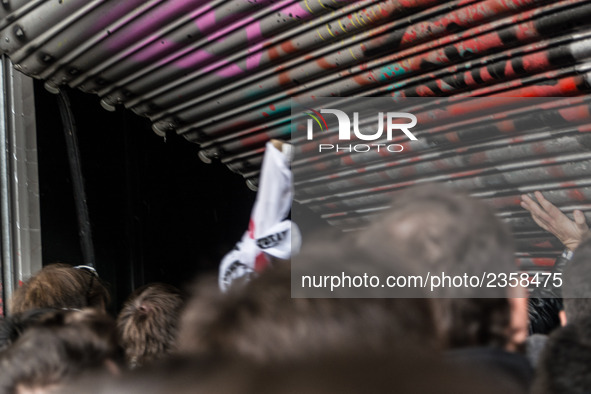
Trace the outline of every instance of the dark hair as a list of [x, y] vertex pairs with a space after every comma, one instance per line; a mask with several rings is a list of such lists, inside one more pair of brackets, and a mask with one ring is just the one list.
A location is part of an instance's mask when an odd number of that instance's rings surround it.
[[572, 261], [567, 266], [564, 272], [564, 282], [562, 288], [563, 302], [564, 308], [567, 318], [569, 324], [582, 319], [591, 319], [591, 238], [586, 238], [575, 251]]
[[77, 394], [81, 392], [92, 394], [190, 394], [197, 393], [220, 394], [285, 394], [382, 393], [395, 392], [399, 394], [423, 393], [438, 394], [491, 394], [495, 393], [514, 394], [522, 392], [507, 384], [495, 374], [467, 367], [457, 368], [443, 362], [432, 354], [426, 355], [415, 352], [406, 353], [388, 348], [387, 352], [376, 354], [366, 351], [350, 352], [338, 352], [318, 357], [314, 355], [304, 360], [293, 360], [262, 365], [245, 360], [195, 359], [171, 359], [162, 364], [153, 365], [126, 375], [119, 379], [104, 380], [99, 377], [92, 377], [64, 390], [64, 394]]
[[173, 349], [176, 339], [181, 310], [184, 302], [184, 297], [181, 291], [173, 286], [161, 283], [152, 283], [139, 288], [133, 292], [125, 303], [117, 319], [117, 326], [120, 343], [125, 351], [127, 362], [132, 367], [139, 366], [170, 353]]
[[95, 274], [84, 269], [78, 269], [66, 264], [56, 263], [44, 267], [15, 291], [11, 301], [10, 313], [21, 313], [28, 310], [43, 308], [54, 308], [58, 309], [67, 308], [81, 309], [88, 307], [97, 308], [104, 311], [110, 300], [109, 292]]
[[584, 393], [591, 392], [591, 335], [591, 320], [585, 319], [580, 319], [554, 331], [549, 337], [538, 364], [537, 373], [532, 389], [532, 394], [577, 393]]
[[17, 393], [19, 388], [37, 389], [61, 384], [87, 371], [104, 368], [107, 360], [118, 360], [118, 353], [114, 321], [108, 315], [89, 309], [81, 311], [55, 311], [46, 315], [37, 325], [26, 330], [15, 343], [0, 355], [0, 394], [10, 394]]
[[[452, 191], [440, 185], [428, 185], [406, 189], [396, 195], [389, 210], [381, 215], [381, 219], [359, 236], [359, 245], [372, 253], [391, 257], [393, 261], [423, 274], [427, 272], [444, 273], [450, 276], [476, 275], [480, 278], [485, 273], [506, 273], [516, 270], [512, 237], [506, 225], [497, 218], [492, 208], [483, 202], [462, 193]], [[436, 302], [436, 321], [447, 345], [451, 347], [476, 346], [503, 346], [507, 343], [510, 324], [510, 307], [506, 290], [488, 289], [494, 291], [483, 295], [490, 298], [475, 298], [481, 293], [473, 293], [471, 288], [466, 294], [455, 288], [449, 293], [443, 290]]]
[[487, 346], [502, 348], [508, 343], [508, 328], [510, 324], [510, 305], [506, 298], [445, 298], [436, 300], [435, 319], [441, 332], [447, 347], [452, 348]]
[[183, 314], [179, 336], [179, 350], [200, 354], [238, 355], [261, 362], [308, 357], [345, 348], [361, 348], [367, 351], [379, 350], [389, 343], [403, 340], [406, 344], [419, 344], [425, 347], [435, 347], [437, 339], [433, 323], [430, 300], [424, 299], [348, 299], [326, 298], [291, 298], [291, 282], [289, 266], [279, 266], [267, 270], [240, 289], [234, 289], [222, 295], [213, 281], [199, 283], [192, 299]]
[[2, 318], [0, 318], [0, 351], [3, 351], [18, 339], [26, 329], [38, 323], [47, 315], [54, 312], [54, 309], [35, 309], [20, 314], [12, 315]]

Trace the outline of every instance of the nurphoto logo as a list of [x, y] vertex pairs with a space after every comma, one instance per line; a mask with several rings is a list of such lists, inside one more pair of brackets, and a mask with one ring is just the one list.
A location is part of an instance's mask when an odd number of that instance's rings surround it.
[[[354, 138], [363, 141], [378, 141], [383, 140], [384, 130], [386, 135], [385, 137], [387, 142], [393, 141], [394, 133], [402, 132], [409, 140], [414, 141], [418, 140], [414, 134], [409, 130], [418, 124], [416, 116], [410, 113], [402, 112], [379, 112], [377, 115], [377, 130], [368, 130], [368, 127], [360, 128], [359, 112], [353, 112], [353, 120], [351, 121], [350, 116], [342, 110], [325, 108], [318, 111], [310, 108], [306, 108], [310, 111], [304, 113], [309, 117], [307, 120], [307, 140], [314, 140], [314, 130], [319, 128], [321, 133], [328, 132], [329, 128], [328, 123], [323, 115], [326, 114], [334, 115], [338, 124], [338, 141], [350, 141]], [[404, 146], [400, 144], [388, 143], [330, 144], [320, 143], [318, 152], [334, 151], [359, 152], [366, 152], [373, 150], [379, 152], [383, 150], [394, 153], [404, 151]]]

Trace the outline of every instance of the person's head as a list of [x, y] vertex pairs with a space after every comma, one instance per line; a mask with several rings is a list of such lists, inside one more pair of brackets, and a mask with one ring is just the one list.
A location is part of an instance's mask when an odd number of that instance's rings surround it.
[[178, 323], [182, 307], [184, 302], [184, 298], [180, 290], [170, 285], [159, 283], [152, 283], [139, 288], [133, 292], [125, 303], [117, 319], [117, 327], [120, 342], [125, 351], [127, 363], [132, 367], [139, 366], [168, 354], [174, 349], [178, 328]]
[[87, 372], [98, 370], [114, 369], [119, 356], [114, 321], [108, 315], [91, 309], [80, 311], [70, 311], [58, 310], [47, 314], [34, 326], [29, 328], [6, 350], [0, 354], [0, 394], [58, 393], [61, 386], [71, 380]]
[[563, 274], [564, 278], [562, 289], [564, 312], [560, 314], [563, 325], [578, 321], [578, 320], [591, 319], [591, 236], [582, 242], [576, 250], [572, 260], [567, 266]]
[[78, 268], [65, 264], [58, 263], [49, 265], [44, 267], [32, 277], [26, 281], [15, 291], [11, 301], [10, 313], [15, 314], [20, 313], [33, 309], [45, 308], [68, 309], [80, 309], [89, 307], [104, 311], [110, 300], [109, 292], [101, 282], [95, 271], [85, 268]]
[[437, 340], [432, 315], [430, 299], [355, 299], [323, 298], [291, 298], [291, 280], [289, 267], [281, 266], [269, 269], [243, 287], [234, 289], [222, 295], [213, 283], [199, 283], [192, 299], [188, 304], [182, 317], [178, 348], [182, 351], [197, 354], [215, 354], [244, 357], [250, 360], [265, 362], [303, 358], [347, 348], [363, 348], [367, 352], [378, 351], [391, 343], [401, 342], [434, 349]]
[[[403, 262], [419, 273], [425, 275], [429, 272], [435, 275], [444, 273], [450, 276], [473, 277], [489, 279], [491, 274], [516, 272], [512, 236], [506, 225], [497, 218], [493, 209], [484, 202], [461, 193], [452, 191], [441, 185], [428, 185], [404, 190], [396, 195], [389, 210], [381, 214], [380, 218], [358, 238], [361, 248], [386, 256], [392, 256], [393, 261]], [[511, 293], [509, 287], [492, 289], [484, 286], [476, 291], [472, 286], [464, 289], [450, 286], [439, 293], [436, 321], [441, 324], [440, 329], [449, 346], [509, 346], [512, 342], [522, 343], [527, 335], [527, 300], [524, 293]], [[477, 298], [486, 291], [487, 298]], [[519, 298], [511, 298], [517, 294]]]
[[550, 335], [543, 350], [538, 364], [536, 377], [531, 392], [535, 394], [578, 393], [586, 393], [591, 392], [591, 335], [591, 320], [577, 319], [576, 322], [572, 322], [567, 325], [556, 330]]
[[445, 363], [434, 354], [400, 353], [393, 351], [379, 355], [360, 350], [356, 352], [337, 352], [320, 356], [314, 355], [302, 360], [292, 360], [263, 365], [242, 360], [176, 358], [132, 372], [119, 379], [106, 381], [98, 377], [92, 377], [67, 388], [62, 394], [77, 394], [82, 391], [88, 394], [188, 394], [197, 393], [220, 394], [283, 394], [382, 393], [395, 392], [399, 394], [429, 393], [436, 394], [489, 394], [501, 392], [505, 394], [521, 393], [488, 370], [484, 371], [470, 367], [459, 368]]
[[47, 316], [55, 312], [55, 309], [38, 309], [30, 310], [20, 314], [12, 315], [0, 319], [0, 352], [6, 349], [19, 338], [26, 329], [37, 324]]
[[513, 239], [508, 227], [497, 218], [493, 209], [482, 201], [461, 192], [453, 191], [442, 185], [431, 184], [406, 189], [396, 194], [389, 209], [381, 214], [379, 219], [358, 236], [360, 247], [377, 250], [382, 254], [396, 256], [398, 261], [405, 261], [413, 265], [418, 265], [421, 271], [425, 268], [457, 274], [491, 272], [506, 272], [515, 270]]

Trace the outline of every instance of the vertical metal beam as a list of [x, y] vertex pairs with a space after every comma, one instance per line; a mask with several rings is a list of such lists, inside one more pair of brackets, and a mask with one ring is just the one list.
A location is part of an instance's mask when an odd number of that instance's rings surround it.
[[70, 170], [76, 211], [79, 230], [79, 236], [84, 264], [91, 267], [95, 267], [95, 259], [91, 228], [81, 164], [79, 146], [77, 136], [77, 130], [71, 108], [70, 101], [66, 92], [60, 89], [58, 97], [58, 104], [60, 115], [62, 120]]
[[[41, 248], [40, 215], [37, 159], [36, 132], [34, 96], [32, 79], [14, 70], [7, 56], [2, 56], [0, 63], [0, 153], [0, 213], [1, 233], [2, 299], [8, 301], [19, 282], [41, 268]], [[4, 301], [4, 314], [8, 304]]]
[[10, 248], [12, 235], [10, 209], [8, 199], [10, 194], [9, 187], [9, 175], [10, 171], [8, 157], [8, 134], [7, 116], [8, 110], [7, 97], [9, 93], [6, 83], [6, 71], [5, 67], [4, 56], [2, 56], [2, 61], [0, 61], [0, 152], [0, 220], [1, 224], [0, 235], [2, 275], [2, 299], [8, 301], [12, 295], [13, 283], [12, 248]]

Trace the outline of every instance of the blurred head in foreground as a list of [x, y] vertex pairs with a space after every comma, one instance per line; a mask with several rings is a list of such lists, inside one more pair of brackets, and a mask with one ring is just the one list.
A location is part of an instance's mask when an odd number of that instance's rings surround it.
[[[512, 236], [506, 225], [497, 218], [493, 209], [482, 201], [448, 189], [440, 185], [427, 185], [403, 190], [396, 195], [389, 210], [383, 213], [373, 225], [359, 237], [359, 246], [370, 253], [390, 256], [395, 264], [404, 264], [416, 274], [426, 276], [428, 272], [432, 275], [440, 275], [444, 272], [447, 276], [486, 278], [516, 272]], [[527, 336], [527, 301], [524, 288], [500, 287], [458, 287], [436, 288], [436, 321], [448, 347], [487, 346], [511, 349], [524, 342]]]
[[49, 315], [55, 313], [55, 309], [50, 309], [46, 308], [44, 309], [37, 309], [31, 310], [18, 314], [14, 314], [0, 319], [0, 352], [6, 349], [11, 345], [29, 328], [38, 324]]
[[114, 321], [107, 315], [91, 309], [80, 311], [65, 311], [61, 310], [46, 314], [38, 324], [29, 328], [6, 350], [0, 354], [0, 394], [58, 393], [65, 384], [86, 373], [108, 370], [116, 372], [120, 353], [117, 345]]
[[568, 324], [564, 327], [558, 329], [550, 335], [542, 353], [538, 364], [536, 378], [533, 386], [532, 393], [537, 394], [581, 393], [591, 393], [591, 338], [589, 334], [591, 330], [591, 320], [582, 319]]
[[68, 394], [82, 392], [97, 394], [183, 394], [196, 393], [219, 394], [325, 394], [342, 393], [346, 394], [395, 392], [399, 394], [429, 393], [436, 394], [490, 394], [502, 392], [506, 394], [521, 393], [505, 386], [503, 382], [486, 372], [469, 368], [458, 369], [450, 366], [432, 357], [410, 353], [391, 353], [378, 355], [367, 352], [338, 352], [324, 356], [263, 365], [243, 360], [193, 359], [177, 359], [136, 371], [118, 380], [104, 380], [99, 377], [78, 383], [64, 392]]
[[282, 266], [269, 269], [242, 288], [234, 288], [226, 294], [220, 294], [213, 282], [199, 284], [183, 315], [179, 337], [179, 351], [193, 354], [213, 354], [229, 356], [240, 356], [259, 362], [308, 358], [315, 354], [321, 354], [351, 348], [378, 351], [391, 344], [400, 342], [410, 346], [414, 345], [431, 348], [436, 347], [437, 338], [435, 332], [430, 301], [423, 299], [348, 299], [326, 298], [291, 298], [289, 266]]

